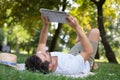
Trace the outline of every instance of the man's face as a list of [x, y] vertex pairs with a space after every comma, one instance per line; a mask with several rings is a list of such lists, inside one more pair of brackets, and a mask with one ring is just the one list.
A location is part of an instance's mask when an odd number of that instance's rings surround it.
[[47, 61], [50, 62], [51, 62], [51, 57], [49, 53], [50, 52], [45, 52], [41, 51], [43, 52], [36, 54], [42, 61], [43, 62]]

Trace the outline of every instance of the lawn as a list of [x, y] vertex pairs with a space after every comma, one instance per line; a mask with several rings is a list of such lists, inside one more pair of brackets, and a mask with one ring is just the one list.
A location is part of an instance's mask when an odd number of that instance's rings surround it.
[[[92, 72], [96, 73], [97, 74], [93, 76], [89, 76], [84, 78], [74, 78], [62, 76], [56, 76], [52, 74], [46, 75], [39, 73], [35, 72], [37, 73], [33, 73], [26, 70], [24, 71], [18, 71], [10, 67], [6, 66], [0, 64], [0, 80], [120, 80], [120, 65], [118, 64], [105, 63], [99, 62], [98, 65], [99, 65], [99, 69], [98, 69]], [[19, 63], [24, 62], [27, 56], [28, 55], [18, 54], [17, 53], [18, 61]]]

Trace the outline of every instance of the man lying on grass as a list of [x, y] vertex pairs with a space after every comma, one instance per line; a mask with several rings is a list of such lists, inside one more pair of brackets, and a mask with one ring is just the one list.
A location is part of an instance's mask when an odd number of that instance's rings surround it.
[[77, 35], [77, 42], [69, 52], [68, 54], [65, 54], [61, 52], [46, 52], [45, 47], [46, 49], [46, 44], [48, 33], [49, 23], [50, 23], [47, 17], [42, 14], [41, 17], [41, 18], [43, 22], [43, 27], [41, 32], [38, 46], [37, 51], [37, 53], [27, 58], [27, 59], [25, 63], [26, 69], [29, 70], [35, 71], [39, 71], [46, 74], [46, 73], [53, 72], [61, 74], [73, 74], [88, 73], [93, 66], [95, 54], [96, 54], [97, 46], [99, 38], [99, 30], [97, 29], [92, 29], [86, 36], [83, 32], [77, 20], [71, 16], [67, 16], [66, 21], [67, 19], [67, 22], [75, 31]]

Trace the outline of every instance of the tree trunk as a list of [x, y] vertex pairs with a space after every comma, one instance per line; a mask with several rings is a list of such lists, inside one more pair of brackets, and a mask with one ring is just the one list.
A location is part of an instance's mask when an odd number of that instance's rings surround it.
[[54, 51], [56, 46], [57, 40], [61, 31], [62, 27], [62, 24], [60, 23], [59, 22], [58, 27], [52, 40], [50, 45], [49, 50], [50, 52]]
[[105, 2], [105, 0], [100, 0], [98, 1], [94, 0], [90, 0], [93, 2], [95, 2], [93, 3], [97, 6], [98, 14], [98, 19], [97, 17], [98, 21], [98, 27], [100, 31], [100, 35], [102, 40], [102, 43], [104, 47], [106, 54], [106, 56], [109, 62], [114, 63], [118, 63], [115, 56], [113, 51], [112, 50], [112, 49], [109, 44], [106, 38], [106, 33], [104, 28], [103, 17], [103, 8], [102, 7]]
[[[49, 47], [49, 51], [51, 52], [55, 50], [56, 44], [60, 33], [62, 28], [62, 24], [60, 23], [59, 22], [58, 27], [53, 38]], [[63, 0], [62, 5], [62, 11], [65, 11], [67, 4], [67, 0]]]
[[102, 6], [100, 7], [101, 6], [97, 7], [98, 9], [98, 26], [100, 31], [100, 35], [102, 39], [102, 42], [104, 46], [106, 52], [106, 56], [109, 61], [110, 62], [114, 63], [118, 63], [115, 57], [114, 53], [111, 48], [106, 38], [106, 35], [103, 23], [103, 19]]
[[[99, 59], [100, 58], [100, 55], [99, 55], [99, 46], [98, 45], [97, 52], [96, 52], [95, 59]], [[99, 45], [99, 44], [98, 44]]]
[[19, 49], [18, 38], [16, 38], [16, 53], [19, 53]]

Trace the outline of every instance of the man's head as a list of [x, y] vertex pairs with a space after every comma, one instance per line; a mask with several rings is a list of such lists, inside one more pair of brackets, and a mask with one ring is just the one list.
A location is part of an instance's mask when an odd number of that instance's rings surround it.
[[27, 70], [36, 71], [38, 71], [44, 73], [44, 74], [49, 73], [49, 65], [51, 61], [51, 57], [48, 52], [41, 52], [43, 53], [33, 55], [28, 57], [25, 63], [25, 66]]

